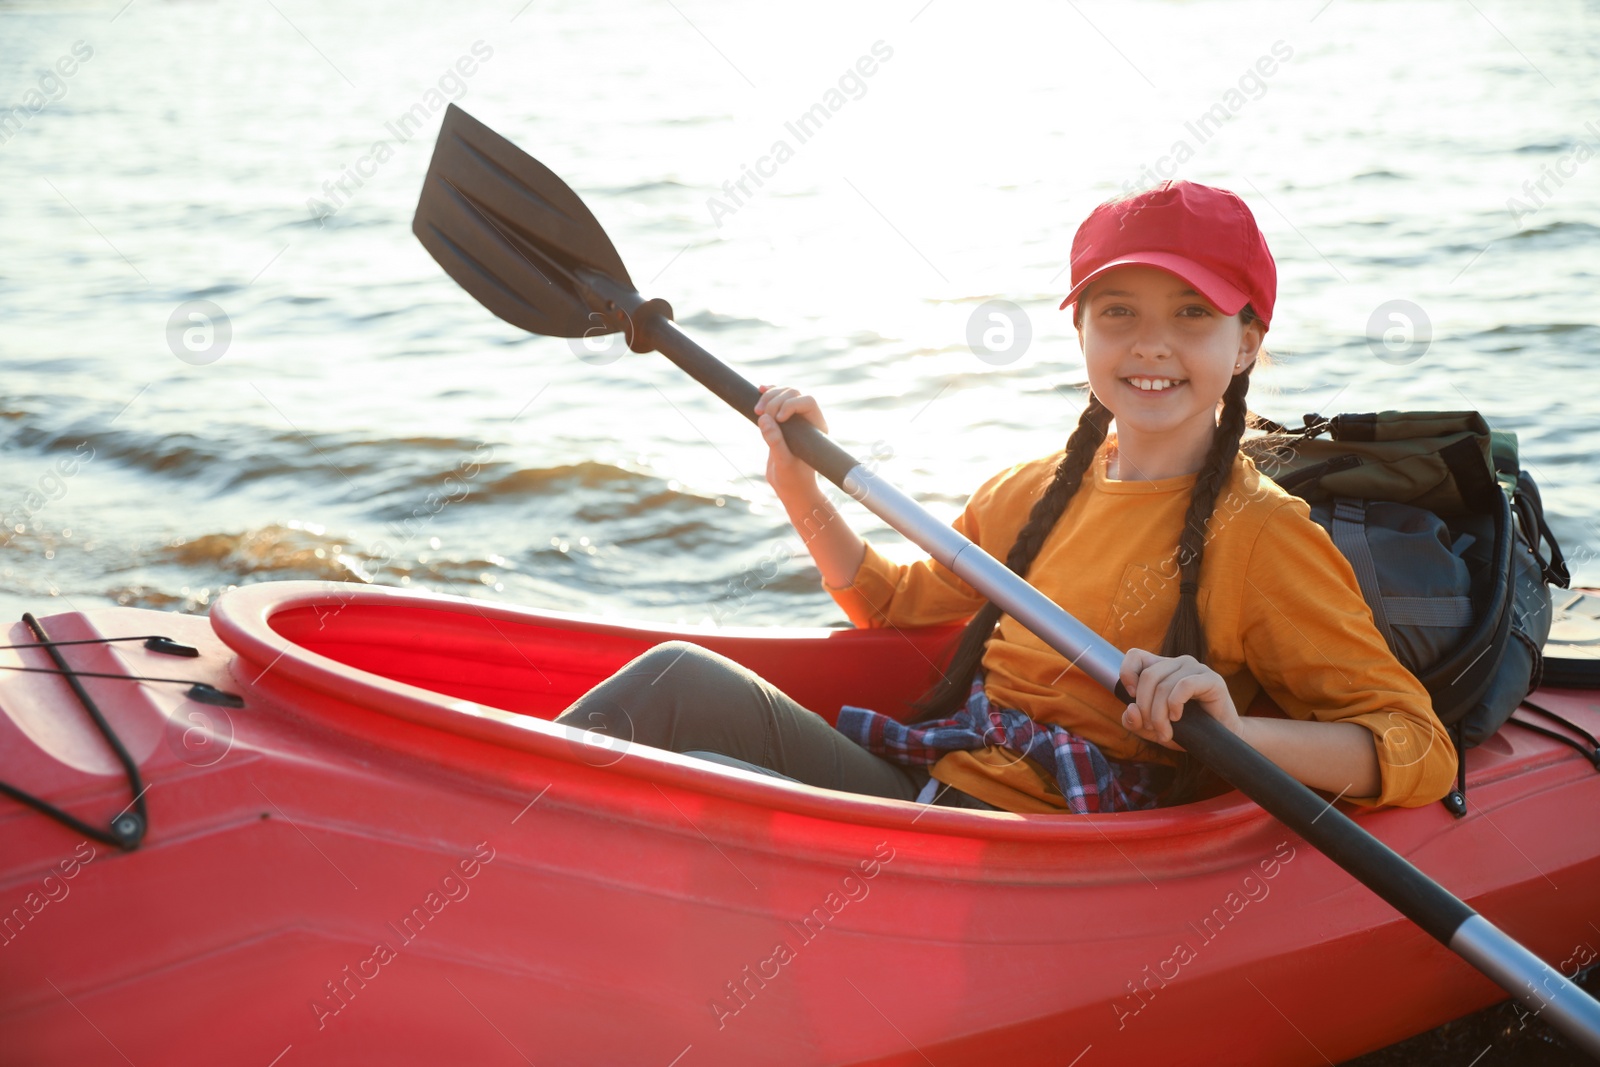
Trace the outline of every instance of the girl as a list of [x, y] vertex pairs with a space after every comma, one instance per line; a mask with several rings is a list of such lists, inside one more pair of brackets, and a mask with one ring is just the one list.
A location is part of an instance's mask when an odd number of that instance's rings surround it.
[[[1240, 452], [1250, 382], [1277, 295], [1275, 263], [1248, 207], [1232, 192], [1180, 181], [1098, 206], [1075, 234], [1069, 295], [1092, 395], [1063, 451], [998, 473], [977, 490], [954, 526], [1126, 653], [1120, 677], [1135, 701], [1125, 706], [951, 572], [933, 560], [892, 564], [837, 518], [810, 469], [789, 454], [778, 424], [797, 415], [827, 429], [815, 399], [789, 388], [765, 388], [756, 409], [769, 452], [767, 476], [818, 565], [825, 587], [857, 626], [920, 626], [970, 619], [950, 664], [909, 725], [867, 709], [842, 708], [836, 728], [731, 661], [681, 642], [654, 648], [576, 702], [557, 721], [829, 788], [1018, 813], [1117, 811], [1192, 800], [1203, 785], [1197, 768], [1173, 742], [1171, 725], [1191, 700], [1304, 784], [1358, 804], [1424, 805], [1445, 795], [1455, 772], [1455, 751], [1417, 680], [1395, 660], [1375, 628], [1350, 566], [1300, 500], [1280, 489]], [[1239, 715], [1263, 691], [1288, 717]]]

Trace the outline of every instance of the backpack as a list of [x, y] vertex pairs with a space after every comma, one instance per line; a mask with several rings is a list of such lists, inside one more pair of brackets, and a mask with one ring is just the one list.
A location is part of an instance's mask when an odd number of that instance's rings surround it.
[[[1519, 465], [1515, 434], [1492, 430], [1478, 412], [1391, 412], [1306, 417], [1298, 430], [1253, 416], [1253, 426], [1266, 432], [1245, 439], [1240, 446], [1264, 474], [1303, 500], [1351, 565], [1378, 629], [1397, 659], [1421, 681], [1461, 754], [1495, 733], [1541, 681], [1543, 648], [1553, 619], [1550, 586], [1568, 587], [1569, 579], [1563, 555], [1545, 520], [1538, 487]], [[1454, 791], [1443, 801], [1456, 815], [1465, 814], [1464, 761]]]

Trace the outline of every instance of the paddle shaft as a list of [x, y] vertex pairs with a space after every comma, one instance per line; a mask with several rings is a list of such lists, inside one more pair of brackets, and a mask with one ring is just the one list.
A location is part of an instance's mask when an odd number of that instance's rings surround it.
[[[1600, 1003], [1351, 820], [1221, 725], [1193, 701], [1173, 726], [1174, 739], [1204, 764], [1441, 942], [1567, 1035], [1591, 1055], [1600, 1058]], [[809, 422], [791, 418], [780, 426], [793, 453], [995, 603], [1125, 703], [1132, 700], [1119, 678], [1123, 654], [1000, 562], [871, 471]], [[618, 323], [627, 323], [629, 346], [638, 352], [657, 350], [753, 423], [760, 390], [689, 338], [667, 316], [665, 307], [590, 271], [582, 278], [606, 303]]]

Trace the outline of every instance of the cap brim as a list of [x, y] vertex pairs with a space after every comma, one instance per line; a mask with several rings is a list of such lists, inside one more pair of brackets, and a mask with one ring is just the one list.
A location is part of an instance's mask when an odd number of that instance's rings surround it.
[[1124, 266], [1148, 266], [1163, 270], [1186, 282], [1225, 315], [1237, 314], [1249, 302], [1246, 294], [1224, 280], [1214, 272], [1187, 258], [1169, 253], [1153, 251], [1129, 253], [1099, 267], [1077, 283], [1061, 304], [1059, 309], [1064, 309], [1078, 300], [1084, 290], [1095, 280], [1109, 271]]

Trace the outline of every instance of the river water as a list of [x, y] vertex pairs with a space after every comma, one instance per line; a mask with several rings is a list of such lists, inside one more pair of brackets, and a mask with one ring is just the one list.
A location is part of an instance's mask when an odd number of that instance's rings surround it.
[[[11, 532], [0, 559], [6, 608], [125, 603], [199, 611], [231, 584], [277, 578], [354, 577], [587, 612], [723, 625], [842, 622], [805, 558], [788, 560], [787, 525], [762, 477], [764, 450], [755, 431], [659, 357], [588, 352], [502, 324], [454, 286], [409, 232], [444, 99], [454, 99], [567, 178], [608, 229], [643, 292], [669, 299], [688, 332], [755, 381], [798, 383], [820, 395], [838, 438], [943, 515], [994, 470], [1059, 445], [1081, 405], [1082, 363], [1059, 301], [1073, 229], [1098, 200], [1171, 173], [1238, 189], [1257, 213], [1281, 266], [1274, 369], [1257, 377], [1256, 409], [1295, 423], [1305, 411], [1472, 407], [1516, 432], [1579, 575], [1598, 582], [1594, 287], [1600, 259], [1600, 116], [1594, 4], [1132, 2], [1119, 4], [811, 5], [783, 12], [727, 3], [456, 3], [0, 4], [0, 102], [22, 108], [0, 132], [0, 314], [0, 507]], [[1032, 343], [980, 359], [966, 339], [972, 314], [988, 299], [1011, 300], [1027, 315]], [[1388, 301], [1407, 300], [1430, 320], [1432, 341], [1402, 345], [1373, 354], [1368, 320]], [[831, 116], [802, 143], [793, 121], [821, 102]], [[851, 516], [868, 537], [897, 539], [858, 507]], [[213, 304], [212, 323], [189, 317], [194, 300]]]
[[[1471, 407], [1516, 433], [1579, 579], [1599, 585], [1595, 289], [1600, 268], [1600, 3], [1433, 0], [1163, 0], [738, 4], [725, 0], [469, 0], [0, 3], [0, 282], [0, 609], [44, 612], [119, 603], [199, 612], [231, 585], [287, 577], [374, 581], [639, 620], [729, 625], [842, 624], [761, 477], [765, 452], [754, 430], [662, 360], [528, 335], [492, 317], [451, 282], [409, 232], [444, 101], [455, 100], [565, 177], [605, 225], [644, 294], [670, 300], [684, 329], [755, 381], [796, 383], [820, 395], [837, 437], [943, 516], [994, 470], [1059, 446], [1078, 414], [1084, 371], [1061, 300], [1073, 229], [1097, 201], [1170, 175], [1236, 188], [1254, 208], [1280, 264], [1280, 299], [1254, 407], [1290, 423], [1306, 412]], [[991, 299], [1016, 304], [1030, 340], [998, 352], [969, 343], [969, 325]], [[855, 507], [856, 528], [885, 545], [899, 540]]]

